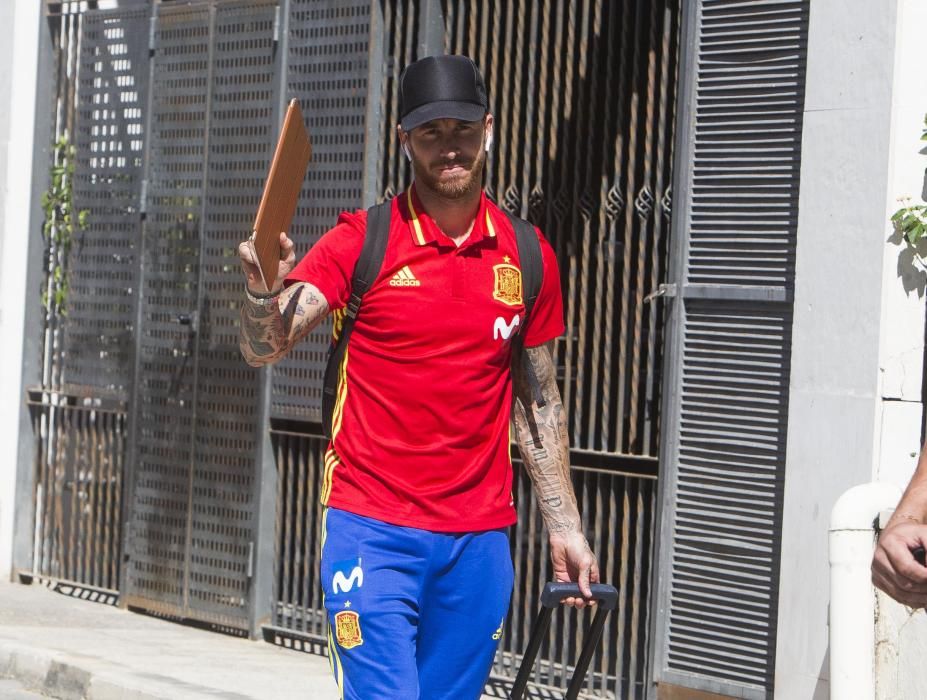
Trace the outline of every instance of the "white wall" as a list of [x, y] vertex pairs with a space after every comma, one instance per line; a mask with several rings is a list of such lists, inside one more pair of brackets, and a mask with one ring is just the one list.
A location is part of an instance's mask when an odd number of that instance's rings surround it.
[[0, 333], [3, 360], [0, 364], [0, 579], [8, 578], [11, 570], [13, 514], [19, 443], [20, 411], [23, 400], [21, 373], [23, 342], [24, 300], [26, 296], [27, 237], [38, 233], [29, 230], [32, 175], [34, 109], [36, 98], [38, 43], [42, 4], [33, 0], [0, 1], [0, 61], [5, 76], [0, 82], [0, 214]]
[[[896, 185], [891, 168], [897, 14], [897, 5], [908, 0], [814, 0], [810, 5], [807, 75], [803, 129], [787, 455], [784, 495], [775, 681], [775, 698], [816, 700], [828, 697], [828, 561], [827, 534], [830, 512], [838, 497], [850, 487], [871, 480], [880, 455], [883, 374], [891, 374], [896, 385], [911, 397], [919, 384], [908, 356], [895, 350], [896, 339], [882, 340], [887, 328], [895, 325], [886, 316], [882, 290], [898, 283], [885, 275], [888, 202]], [[899, 378], [894, 370], [901, 363], [913, 373], [909, 379]], [[918, 323], [923, 344], [923, 315]]]
[[[885, 245], [883, 264], [882, 327], [880, 355], [881, 406], [880, 447], [873, 471], [874, 479], [894, 483], [903, 488], [913, 472], [919, 450], [923, 409], [922, 402], [926, 272], [909, 262], [905, 246], [897, 245], [892, 227], [886, 223], [884, 238], [893, 240]], [[911, 196], [915, 202], [920, 201], [925, 184], [927, 142], [920, 141], [927, 109], [927, 62], [924, 58], [924, 43], [927, 36], [927, 4], [920, 0], [900, 0], [897, 22], [898, 37], [893, 79], [888, 198], [885, 206], [886, 218], [899, 207], [898, 196]]]
[[[922, 402], [926, 273], [907, 263], [904, 247], [889, 241], [885, 246], [883, 265], [883, 318], [880, 353], [881, 413], [878, 434], [879, 448], [873, 468], [873, 480], [886, 481], [904, 488], [915, 467], [919, 450], [923, 412]], [[922, 0], [900, 0], [897, 21], [897, 41], [893, 81], [887, 215], [899, 208], [897, 197], [906, 195], [918, 202], [924, 189], [927, 166], [927, 143], [920, 140], [927, 108], [927, 62], [924, 58], [924, 44], [927, 37], [927, 4]], [[877, 601], [876, 694], [879, 700], [927, 697], [927, 666], [923, 663], [927, 649], [927, 615], [919, 610], [913, 612], [879, 593]], [[885, 238], [891, 237], [891, 227], [886, 225]]]
[[[6, 209], [5, 194], [7, 187], [7, 175], [6, 168], [8, 148], [10, 133], [10, 111], [8, 107], [12, 82], [12, 70], [0, 70], [0, 222], [4, 222]], [[10, 66], [13, 57], [12, 36], [13, 5], [8, 3], [0, 3], [0, 66]], [[0, 234], [0, 266], [2, 266], [4, 237]], [[0, 298], [0, 310], [4, 301]]]

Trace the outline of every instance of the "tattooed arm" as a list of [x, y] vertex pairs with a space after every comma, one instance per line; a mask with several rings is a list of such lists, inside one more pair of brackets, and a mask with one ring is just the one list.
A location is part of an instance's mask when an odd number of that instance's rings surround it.
[[[527, 471], [532, 481], [543, 519], [550, 537], [551, 555], [556, 580], [577, 582], [585, 597], [592, 597], [588, 585], [599, 581], [598, 564], [582, 532], [581, 521], [570, 476], [569, 445], [565, 412], [557, 385], [550, 344], [526, 349], [523, 358], [519, 352], [513, 352], [513, 376], [515, 395], [513, 403], [513, 417], [518, 447]], [[534, 401], [522, 361], [532, 361], [546, 404], [539, 408]], [[582, 598], [568, 598], [565, 603], [582, 608], [586, 603]]]
[[[283, 281], [295, 265], [294, 244], [284, 233], [280, 233], [281, 259], [278, 268], [277, 276], [272, 285], [272, 297], [260, 302], [253, 301], [246, 295], [241, 307], [240, 346], [241, 353], [249, 365], [257, 367], [280, 360], [303, 337], [319, 324], [329, 310], [328, 304], [319, 290], [311, 284], [300, 283], [283, 290]], [[249, 292], [254, 295], [267, 296], [258, 291], [263, 285], [252, 247], [247, 241], [239, 245], [239, 254]]]
[[319, 324], [328, 312], [329, 308], [325, 298], [317, 288], [307, 283], [300, 283], [283, 290], [273, 302], [265, 305], [257, 304], [246, 298], [242, 303], [241, 318], [240, 350], [248, 364], [256, 367], [275, 362], [285, 356], [293, 346]]

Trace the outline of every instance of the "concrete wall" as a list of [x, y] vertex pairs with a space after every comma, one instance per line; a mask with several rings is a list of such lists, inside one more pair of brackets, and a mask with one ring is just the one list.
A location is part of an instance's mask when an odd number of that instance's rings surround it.
[[879, 421], [879, 372], [882, 318], [883, 259], [885, 244], [897, 0], [874, 3], [863, 0], [816, 0], [811, 2], [802, 155], [786, 473], [784, 497], [775, 683], [775, 698], [816, 699], [827, 698], [828, 522], [834, 502], [848, 487], [870, 481], [877, 452], [876, 427]]
[[21, 373], [24, 337], [23, 330], [26, 292], [28, 237], [39, 233], [32, 230], [32, 173], [39, 33], [43, 5], [33, 0], [0, 1], [0, 64], [5, 67], [0, 83], [0, 333], [3, 360], [0, 364], [0, 497], [0, 578], [8, 578], [11, 568], [16, 480], [19, 456], [23, 392]]
[[850, 487], [881, 477], [903, 487], [913, 468], [921, 433], [921, 393], [924, 346], [924, 302], [909, 270], [899, 279], [899, 246], [889, 241], [892, 231], [888, 219], [900, 194], [920, 194], [924, 163], [918, 160], [920, 127], [927, 109], [923, 61], [918, 55], [927, 33], [923, 0], [887, 0], [878, 4], [862, 0], [815, 0], [811, 4], [807, 85], [804, 119], [786, 477], [784, 498], [775, 689], [775, 698], [828, 698], [828, 572], [827, 530], [830, 512], [837, 498]]
[[[904, 487], [914, 470], [919, 450], [923, 420], [923, 386], [925, 295], [927, 272], [912, 262], [909, 253], [889, 227], [883, 263], [883, 318], [880, 355], [881, 413], [878, 435], [879, 449], [873, 473], [874, 480], [885, 481]], [[897, 196], [911, 196], [916, 203], [927, 193], [927, 143], [920, 140], [927, 108], [927, 63], [924, 59], [924, 42], [927, 37], [927, 5], [921, 0], [901, 0], [899, 4], [892, 100], [892, 120], [889, 153], [889, 198], [886, 211], [893, 212], [898, 208]], [[877, 639], [875, 665], [877, 700], [927, 697], [927, 666], [922, 662], [927, 656], [927, 616], [920, 610], [912, 611], [879, 593], [877, 597], [876, 618]]]
[[[890, 226], [886, 226], [883, 265], [882, 327], [880, 357], [881, 404], [880, 447], [873, 474], [875, 479], [905, 486], [915, 467], [920, 444], [923, 415], [923, 387], [925, 296], [927, 289], [927, 271], [912, 261], [909, 252]], [[927, 37], [927, 5], [921, 0], [902, 0], [899, 4], [892, 98], [887, 215], [899, 208], [898, 196], [910, 196], [917, 203], [925, 193], [925, 171], [927, 167], [927, 142], [920, 140], [927, 108], [927, 63], [924, 59], [924, 42]]]
[[[7, 168], [10, 133], [10, 121], [11, 111], [9, 107], [11, 94], [13, 71], [3, 69], [0, 73], [0, 222], [5, 221], [7, 181]], [[13, 3], [0, 3], [0, 66], [10, 66], [13, 58]], [[0, 234], [0, 267], [2, 267], [4, 237]], [[4, 301], [0, 298], [0, 311]]]

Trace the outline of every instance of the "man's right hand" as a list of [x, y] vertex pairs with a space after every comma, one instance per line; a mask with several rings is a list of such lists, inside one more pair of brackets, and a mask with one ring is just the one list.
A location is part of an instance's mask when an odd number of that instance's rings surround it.
[[891, 523], [881, 532], [873, 558], [871, 570], [873, 584], [899, 602], [911, 607], [920, 608], [927, 607], [927, 568], [915, 559], [914, 550], [927, 547], [927, 525], [922, 525], [912, 521], [898, 520]]
[[276, 278], [270, 282], [271, 288], [265, 290], [263, 280], [254, 251], [254, 247], [251, 240], [241, 242], [238, 249], [241, 265], [246, 278], [247, 287], [253, 293], [259, 295], [265, 295], [269, 293], [278, 293], [283, 287], [283, 282], [295, 266], [294, 242], [284, 232], [280, 232], [280, 261], [278, 265]]

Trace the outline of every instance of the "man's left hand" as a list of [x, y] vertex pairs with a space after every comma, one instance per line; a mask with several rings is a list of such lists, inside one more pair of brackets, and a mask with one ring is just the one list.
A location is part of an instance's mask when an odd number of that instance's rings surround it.
[[594, 605], [590, 584], [599, 582], [599, 571], [597, 561], [584, 536], [580, 531], [550, 533], [550, 548], [555, 580], [559, 582], [574, 582], [578, 584], [583, 597], [567, 597], [562, 602], [567, 605], [580, 609], [588, 605]]

